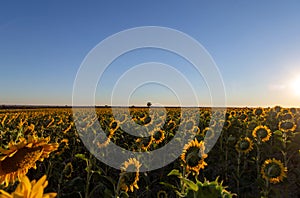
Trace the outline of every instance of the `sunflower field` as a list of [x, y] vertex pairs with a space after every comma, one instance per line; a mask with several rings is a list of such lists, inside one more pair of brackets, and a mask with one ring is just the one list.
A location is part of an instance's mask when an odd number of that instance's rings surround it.
[[[110, 108], [96, 108], [96, 116], [88, 113], [87, 108], [77, 109], [75, 113], [69, 108], [6, 109], [0, 111], [0, 198], [7, 198], [24, 197], [28, 198], [51, 197], [92, 197], [148, 197], [152, 198], [177, 197], [206, 197], [210, 198], [225, 197], [300, 197], [300, 109], [276, 106], [272, 108], [230, 108], [214, 111], [210, 108], [187, 108], [187, 114], [183, 116], [181, 108], [168, 108], [164, 111], [157, 110], [154, 115], [150, 114], [150, 108], [129, 108], [130, 116], [124, 113], [125, 108], [117, 108], [116, 113]], [[141, 159], [133, 156], [125, 160], [118, 169], [112, 168], [99, 160], [84, 146], [81, 136], [92, 131], [93, 144], [100, 152], [110, 144], [114, 144], [133, 152], [150, 152], [163, 147], [173, 140], [182, 146], [181, 152], [173, 162], [161, 168], [145, 172], [140, 170], [149, 164], [143, 164]], [[148, 137], [137, 137], [126, 132], [133, 129], [125, 125], [130, 121], [142, 126], [148, 126]], [[184, 132], [182, 137], [188, 136], [188, 143], [182, 145], [182, 140], [174, 135], [178, 132], [181, 125]], [[97, 136], [97, 129], [100, 125], [106, 136]], [[212, 139], [216, 140], [214, 145], [208, 145]], [[205, 151], [211, 146], [211, 151]], [[195, 110], [199, 113], [194, 115]]]

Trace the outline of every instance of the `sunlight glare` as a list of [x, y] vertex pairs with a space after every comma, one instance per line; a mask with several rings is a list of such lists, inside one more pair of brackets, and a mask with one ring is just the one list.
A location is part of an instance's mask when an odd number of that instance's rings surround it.
[[292, 90], [295, 95], [300, 96], [300, 76], [296, 78], [292, 81], [291, 86]]

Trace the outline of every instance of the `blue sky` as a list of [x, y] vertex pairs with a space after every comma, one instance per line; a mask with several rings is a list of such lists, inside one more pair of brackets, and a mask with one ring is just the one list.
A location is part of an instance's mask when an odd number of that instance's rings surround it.
[[[227, 106], [300, 106], [300, 96], [297, 92], [297, 85], [291, 86], [300, 76], [300, 1], [295, 1], [207, 1], [138, 1], [7, 1], [0, 1], [0, 104], [71, 104], [72, 98], [73, 83], [77, 72], [85, 56], [102, 40], [122, 30], [142, 26], [163, 26], [181, 31], [191, 36], [204, 46], [216, 63], [222, 76], [226, 90]], [[97, 90], [96, 96], [98, 104], [110, 104], [109, 93], [118, 77], [134, 64], [150, 61], [165, 62], [172, 65], [184, 73], [196, 88], [201, 104], [210, 105], [208, 89], [202, 79], [194, 75], [193, 70], [189, 69], [189, 65], [176, 56], [163, 52], [145, 49], [130, 54], [114, 62], [103, 77], [103, 84]], [[148, 100], [166, 105], [177, 105], [175, 94], [168, 89], [158, 85], [147, 85], [136, 90], [130, 99], [131, 104], [144, 105]]]

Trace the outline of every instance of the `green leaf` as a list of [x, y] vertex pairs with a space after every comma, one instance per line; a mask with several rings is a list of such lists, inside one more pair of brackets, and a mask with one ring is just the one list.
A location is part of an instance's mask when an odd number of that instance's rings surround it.
[[194, 191], [198, 191], [198, 185], [196, 184], [192, 181], [188, 179], [184, 178], [180, 178], [190, 189]]
[[79, 158], [85, 161], [89, 161], [88, 160], [84, 154], [76, 154], [75, 157]]
[[274, 134], [278, 136], [282, 136], [282, 132], [279, 130], [277, 130], [273, 132]]
[[176, 190], [177, 190], [177, 187], [171, 184], [164, 182], [158, 182], [161, 184], [171, 189]]
[[181, 173], [178, 171], [180, 170], [174, 169], [166, 176], [176, 175], [174, 176], [181, 176]]

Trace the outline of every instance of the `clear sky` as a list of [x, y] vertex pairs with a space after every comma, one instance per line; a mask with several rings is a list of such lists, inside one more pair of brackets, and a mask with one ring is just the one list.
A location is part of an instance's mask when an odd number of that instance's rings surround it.
[[[125, 29], [143, 26], [160, 26], [172, 28], [186, 33], [203, 45], [213, 58], [219, 69], [224, 82], [228, 106], [300, 106], [300, 74], [300, 1], [282, 1], [271, 0], [257, 1], [200, 1], [196, 0], [184, 1], [165, 0], [161, 1], [62, 1], [55, 0], [51, 1], [0, 1], [0, 104], [36, 104], [63, 105], [72, 103], [72, 97], [73, 83], [77, 72], [85, 56], [100, 42], [109, 36]], [[193, 71], [181, 58], [159, 50], [146, 49], [130, 53], [114, 62], [104, 75], [102, 84], [97, 90], [96, 99], [98, 104], [110, 104], [109, 93], [118, 78], [134, 64], [151, 61], [162, 62], [173, 65], [187, 77], [195, 87], [201, 104], [209, 105], [209, 94], [203, 79], [195, 77]], [[133, 93], [129, 103], [137, 105], [144, 105], [148, 100], [166, 105], [177, 105], [176, 95], [168, 88], [153, 84], [141, 87]]]

